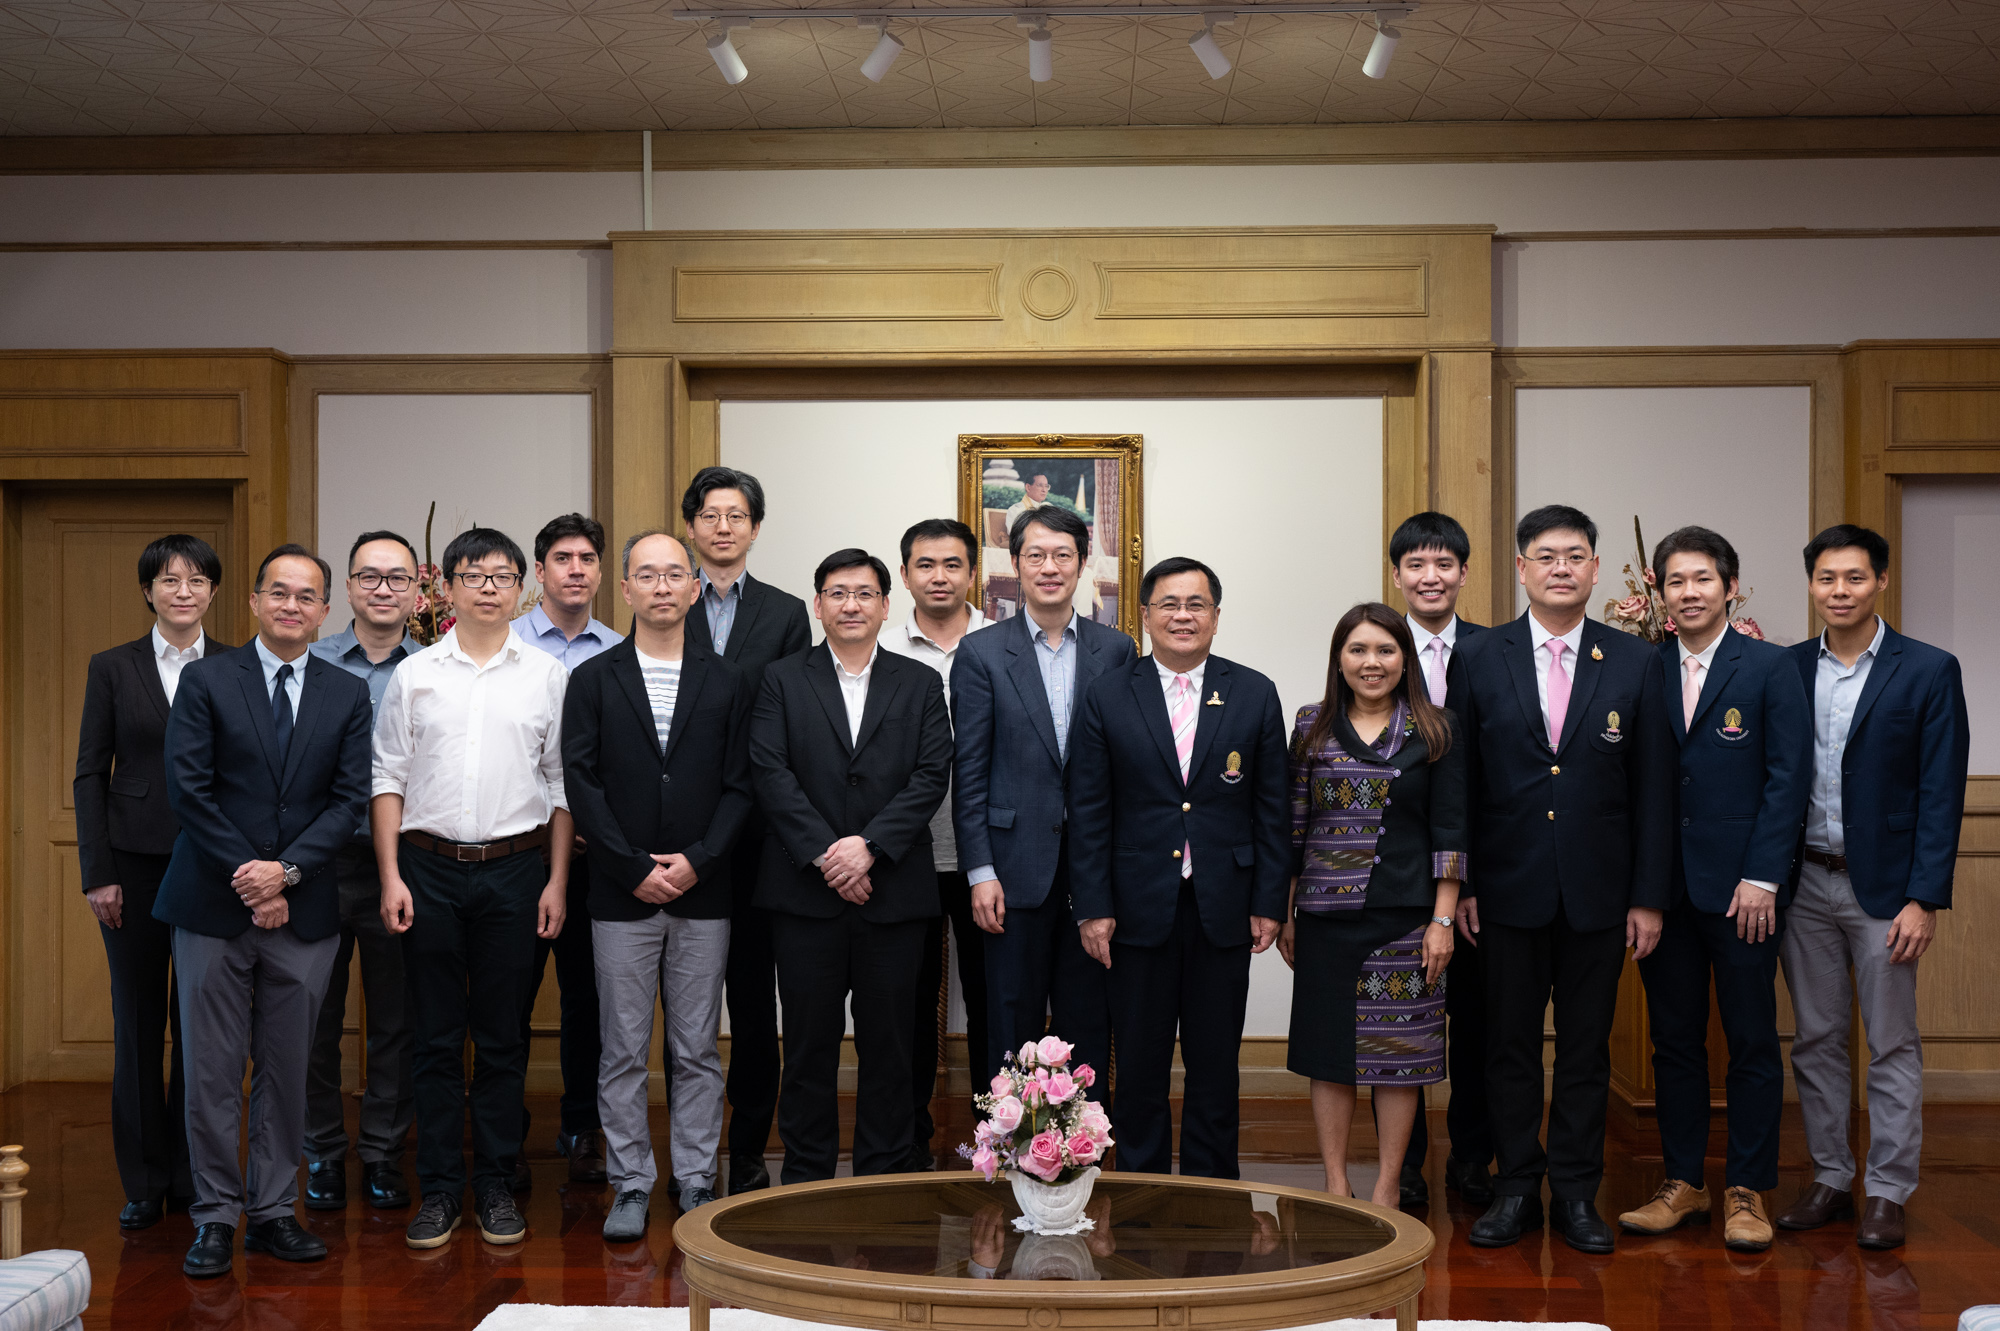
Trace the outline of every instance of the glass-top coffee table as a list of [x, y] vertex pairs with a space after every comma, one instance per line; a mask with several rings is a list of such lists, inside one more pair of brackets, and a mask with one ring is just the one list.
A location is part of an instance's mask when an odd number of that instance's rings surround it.
[[965, 1171], [837, 1180], [764, 1190], [714, 1203], [683, 1216], [673, 1228], [690, 1294], [690, 1331], [707, 1331], [710, 1305], [740, 1306], [804, 1320], [889, 1331], [1056, 1331], [1061, 1328], [1161, 1328], [1165, 1331], [1273, 1331], [1396, 1307], [1398, 1331], [1413, 1331], [1433, 1233], [1417, 1220], [1359, 1201], [1270, 1184], [1107, 1172], [1095, 1184], [1090, 1210], [1096, 1229], [1072, 1236], [1017, 1234], [1011, 1188]]

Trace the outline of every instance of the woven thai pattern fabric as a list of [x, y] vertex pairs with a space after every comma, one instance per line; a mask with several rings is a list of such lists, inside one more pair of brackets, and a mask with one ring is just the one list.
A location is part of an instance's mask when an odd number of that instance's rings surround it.
[[1297, 714], [1292, 749], [1292, 840], [1303, 864], [1295, 900], [1297, 910], [1319, 913], [1358, 910], [1365, 906], [1367, 886], [1378, 858], [1376, 848], [1396, 769], [1387, 762], [1415, 732], [1414, 720], [1400, 702], [1388, 728], [1387, 753], [1354, 758], [1330, 735], [1312, 753], [1306, 753], [1305, 740], [1320, 710], [1316, 703], [1301, 708]]
[[1445, 976], [1441, 973], [1435, 985], [1427, 982], [1422, 955], [1424, 926], [1376, 950], [1366, 958], [1356, 978], [1356, 1085], [1391, 1085], [1440, 1080], [1444, 1072]]

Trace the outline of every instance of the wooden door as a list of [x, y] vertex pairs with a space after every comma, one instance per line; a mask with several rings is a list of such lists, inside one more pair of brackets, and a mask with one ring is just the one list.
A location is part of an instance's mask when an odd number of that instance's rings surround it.
[[13, 692], [15, 748], [13, 894], [24, 946], [15, 953], [13, 1007], [23, 1042], [21, 1070], [30, 1080], [108, 1080], [114, 1056], [108, 970], [99, 929], [81, 891], [73, 792], [78, 732], [90, 655], [143, 635], [154, 621], [137, 585], [136, 564], [144, 546], [163, 533], [184, 532], [207, 540], [221, 554], [226, 576], [204, 628], [230, 644], [243, 640], [240, 626], [248, 623], [247, 588], [231, 585], [226, 572], [236, 568], [232, 489], [218, 486], [201, 488], [110, 487], [26, 489], [19, 500], [17, 621], [9, 626], [20, 667]]

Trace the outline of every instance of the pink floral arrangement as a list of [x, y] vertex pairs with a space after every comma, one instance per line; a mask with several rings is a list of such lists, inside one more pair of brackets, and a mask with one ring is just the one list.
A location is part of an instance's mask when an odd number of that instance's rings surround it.
[[1097, 1076], [1088, 1063], [1069, 1069], [1073, 1046], [1052, 1035], [1025, 1043], [1018, 1052], [1007, 1054], [987, 1093], [975, 1097], [975, 1106], [987, 1116], [977, 1127], [972, 1144], [959, 1146], [959, 1153], [990, 1182], [1003, 1172], [1014, 1171], [1047, 1184], [1068, 1183], [1099, 1162], [1113, 1144], [1109, 1118], [1101, 1104], [1086, 1097]]
[[[1635, 577], [1633, 564], [1623, 565], [1627, 595], [1604, 603], [1604, 617], [1607, 624], [1652, 643], [1659, 643], [1678, 632], [1648, 561], [1639, 519], [1634, 517], [1634, 531], [1640, 572]], [[1751, 597], [1754, 589], [1741, 589], [1729, 604], [1730, 626], [1746, 636], [1762, 640], [1765, 635], [1753, 619], [1737, 614]]]

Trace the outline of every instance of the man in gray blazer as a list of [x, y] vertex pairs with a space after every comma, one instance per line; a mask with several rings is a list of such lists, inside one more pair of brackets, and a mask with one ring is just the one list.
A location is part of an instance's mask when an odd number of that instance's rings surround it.
[[1076, 701], [1097, 677], [1137, 659], [1131, 637], [1075, 613], [1071, 600], [1090, 553], [1090, 528], [1065, 508], [1047, 504], [1018, 516], [1010, 531], [1010, 551], [1021, 582], [1025, 613], [989, 625], [963, 639], [953, 673], [951, 698], [956, 741], [954, 819], [960, 863], [968, 868], [975, 922], [985, 931], [990, 1067], [976, 1071], [980, 1080], [992, 1076], [1005, 1052], [1045, 1033], [1045, 1025], [1077, 1048], [1076, 1061], [1109, 1072], [1110, 1016], [1104, 969], [1085, 955], [1071, 914], [1065, 810], [1070, 728]]

